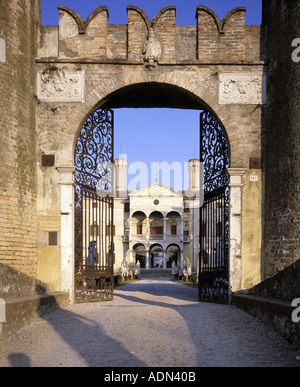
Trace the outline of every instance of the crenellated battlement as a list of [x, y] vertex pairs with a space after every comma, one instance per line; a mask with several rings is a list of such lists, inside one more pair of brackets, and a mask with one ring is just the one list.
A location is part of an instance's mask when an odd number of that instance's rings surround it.
[[196, 10], [196, 25], [184, 27], [176, 26], [176, 6], [169, 6], [159, 11], [151, 22], [143, 10], [135, 6], [127, 5], [128, 25], [117, 25], [109, 24], [109, 9], [105, 6], [98, 7], [85, 21], [74, 11], [66, 7], [58, 6], [59, 16], [59, 26], [42, 26], [39, 41], [38, 59], [54, 58], [64, 61], [109, 61], [139, 63], [149, 62], [145, 48], [151, 37], [151, 48], [156, 44], [157, 52], [149, 66], [150, 68], [159, 64], [169, 64], [190, 61], [209, 63], [213, 62], [236, 63], [261, 61], [261, 26], [245, 26], [245, 7], [239, 7], [227, 13], [222, 21], [212, 10], [204, 6], [198, 6]]

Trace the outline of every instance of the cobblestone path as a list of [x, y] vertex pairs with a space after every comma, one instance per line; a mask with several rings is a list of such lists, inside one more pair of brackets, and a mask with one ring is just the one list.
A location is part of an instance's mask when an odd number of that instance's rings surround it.
[[192, 288], [169, 281], [148, 279], [120, 287], [115, 290], [115, 300], [110, 302], [73, 305], [43, 317], [21, 330], [10, 339], [0, 343], [0, 367], [16, 366], [45, 367], [173, 367], [237, 366], [254, 367], [299, 367], [300, 361], [296, 360], [297, 352], [275, 332], [252, 316], [232, 306], [197, 303], [197, 289]]

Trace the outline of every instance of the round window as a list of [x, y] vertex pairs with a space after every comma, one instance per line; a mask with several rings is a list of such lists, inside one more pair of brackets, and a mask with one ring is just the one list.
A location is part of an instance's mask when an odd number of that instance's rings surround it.
[[159, 204], [159, 200], [157, 199], [155, 200], [154, 201], [154, 205], [158, 205]]

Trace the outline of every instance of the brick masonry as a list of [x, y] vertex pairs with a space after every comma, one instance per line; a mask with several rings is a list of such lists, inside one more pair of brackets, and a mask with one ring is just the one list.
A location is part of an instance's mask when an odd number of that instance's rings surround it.
[[0, 60], [0, 84], [1, 92], [0, 119], [1, 125], [0, 140], [0, 261], [26, 273], [34, 278], [37, 274], [36, 210], [36, 166], [35, 97], [35, 72], [36, 40], [40, 19], [40, 0], [0, 1], [1, 14], [0, 37], [5, 43], [1, 45], [5, 47], [5, 57], [3, 51], [1, 57], [6, 60]]
[[300, 65], [292, 61], [292, 42], [295, 38], [299, 38], [300, 3], [296, 1], [280, 0], [267, 1], [263, 2], [263, 28], [267, 29], [268, 38], [267, 53], [269, 64], [268, 92], [269, 104], [264, 114], [263, 134], [262, 132], [265, 179], [265, 204], [264, 208], [265, 226], [264, 236], [265, 242], [265, 276], [270, 277], [300, 259], [300, 169], [299, 165], [300, 153], [300, 124], [299, 99]]

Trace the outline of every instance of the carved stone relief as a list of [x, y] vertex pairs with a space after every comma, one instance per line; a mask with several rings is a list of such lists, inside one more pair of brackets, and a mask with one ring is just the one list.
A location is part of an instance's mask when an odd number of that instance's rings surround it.
[[49, 68], [45, 70], [38, 73], [37, 86], [37, 95], [40, 100], [50, 101], [57, 102], [79, 102], [83, 101], [84, 97], [84, 71], [78, 70], [74, 71], [61, 69], [57, 68]]
[[266, 87], [266, 75], [262, 73], [219, 73], [219, 104], [267, 104]]
[[159, 58], [160, 58], [162, 51], [160, 42], [158, 40], [155, 35], [153, 28], [151, 27], [148, 38], [145, 44], [143, 50], [144, 60], [145, 66], [150, 69], [151, 69], [157, 66]]

